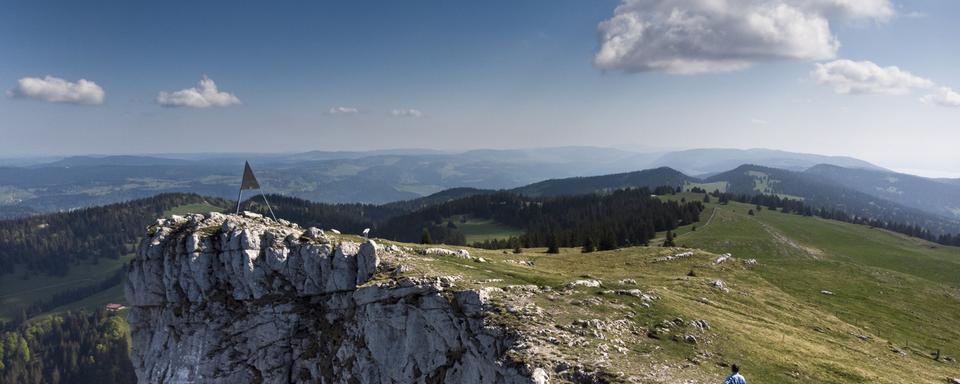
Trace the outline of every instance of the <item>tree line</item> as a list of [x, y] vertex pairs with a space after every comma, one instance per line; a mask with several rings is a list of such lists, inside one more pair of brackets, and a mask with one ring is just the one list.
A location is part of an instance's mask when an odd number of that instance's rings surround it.
[[[358, 233], [364, 228], [371, 228], [376, 236], [398, 241], [440, 243], [465, 246], [465, 237], [452, 217], [457, 216], [492, 220], [500, 224], [523, 230], [523, 234], [514, 238], [475, 244], [487, 248], [540, 247], [555, 243], [561, 247], [576, 247], [588, 242], [596, 244], [599, 249], [610, 249], [621, 246], [645, 244], [659, 232], [698, 221], [704, 205], [700, 202], [663, 201], [652, 196], [649, 188], [620, 189], [609, 193], [554, 197], [529, 197], [505, 191], [474, 195], [438, 203], [407, 212], [393, 206], [377, 206], [357, 204], [332, 204], [314, 203], [287, 197], [269, 197], [278, 216], [304, 225], [338, 229]], [[252, 200], [245, 203], [246, 208], [262, 212], [267, 208]], [[673, 187], [664, 187], [654, 190], [662, 194], [674, 193]]]
[[130, 252], [137, 239], [143, 235], [146, 227], [168, 210], [181, 205], [207, 202], [215, 205], [228, 206], [225, 200], [190, 194], [178, 194], [170, 193], [132, 201], [59, 213], [41, 215], [24, 218], [0, 221], [0, 274], [9, 273], [14, 270], [14, 266], [24, 266], [28, 272], [39, 272], [62, 276], [67, 274], [71, 265], [81, 261], [95, 262], [102, 258], [115, 259]]
[[[356, 203], [342, 203], [336, 204], [315, 202], [299, 198], [279, 195], [268, 195], [271, 206], [278, 217], [294, 222], [304, 227], [333, 228], [349, 233], [359, 233], [366, 228], [372, 228], [377, 224], [390, 218], [410, 212], [413, 209], [405, 209], [397, 204], [380, 205]], [[270, 214], [261, 197], [257, 196], [244, 201], [241, 205], [241, 209], [266, 214]]]

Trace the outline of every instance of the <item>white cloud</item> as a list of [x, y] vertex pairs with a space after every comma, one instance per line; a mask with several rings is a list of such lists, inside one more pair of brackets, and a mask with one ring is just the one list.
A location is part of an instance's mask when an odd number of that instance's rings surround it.
[[409, 117], [418, 118], [423, 116], [422, 110], [414, 109], [393, 109], [390, 113], [391, 115], [399, 117]]
[[870, 94], [893, 95], [907, 95], [919, 90], [937, 88], [930, 93], [920, 98], [921, 102], [947, 107], [960, 107], [960, 94], [948, 87], [938, 86], [931, 80], [914, 75], [895, 66], [882, 67], [870, 61], [864, 61], [856, 62], [848, 60], [838, 60], [830, 62], [817, 64], [811, 75], [818, 83], [832, 87], [835, 92], [842, 94]]
[[762, 119], [756, 118], [751, 118], [750, 121], [752, 124], [757, 125], [767, 125], [770, 123], [767, 121]]
[[941, 106], [950, 107], [960, 107], [960, 94], [948, 87], [940, 87], [936, 92], [927, 95], [921, 98], [921, 101], [928, 103], [934, 103]]
[[170, 93], [164, 92], [160, 92], [156, 99], [157, 103], [165, 107], [189, 107], [196, 108], [219, 107], [234, 105], [240, 103], [240, 99], [230, 93], [219, 91], [214, 81], [204, 76], [198, 83], [196, 87], [184, 89]]
[[76, 82], [72, 82], [49, 75], [43, 78], [25, 77], [18, 80], [17, 86], [7, 92], [8, 97], [23, 98], [28, 98], [50, 102], [78, 104], [85, 105], [98, 105], [103, 103], [105, 96], [104, 90], [94, 82], [82, 78]]
[[870, 61], [835, 60], [831, 62], [817, 64], [811, 75], [818, 83], [832, 87], [835, 92], [842, 94], [867, 94], [906, 95], [917, 89], [931, 88], [935, 85], [931, 80], [914, 75], [895, 66], [882, 67]]
[[331, 107], [328, 111], [328, 114], [333, 115], [349, 115], [358, 114], [359, 112], [358, 108], [352, 107], [339, 106], [335, 107]]
[[623, 0], [611, 18], [599, 23], [600, 47], [594, 58], [594, 65], [599, 69], [629, 72], [660, 71], [676, 74], [691, 74], [735, 71], [746, 68], [757, 62], [773, 60], [825, 60], [834, 58], [840, 44], [830, 29], [830, 18], [861, 19], [883, 21], [890, 19], [895, 13], [890, 0]]

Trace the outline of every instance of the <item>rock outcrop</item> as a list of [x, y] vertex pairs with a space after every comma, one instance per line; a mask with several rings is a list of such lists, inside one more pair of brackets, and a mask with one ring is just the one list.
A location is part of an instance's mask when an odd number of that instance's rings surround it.
[[484, 291], [453, 291], [442, 280], [385, 276], [385, 251], [372, 241], [357, 242], [330, 236], [316, 229], [304, 229], [284, 221], [277, 222], [254, 215], [237, 216], [212, 213], [161, 220], [149, 228], [128, 271], [126, 291], [133, 344], [132, 359], [140, 382], [151, 383], [516, 383], [545, 382], [546, 374], [506, 357], [517, 336], [506, 329], [484, 323]]

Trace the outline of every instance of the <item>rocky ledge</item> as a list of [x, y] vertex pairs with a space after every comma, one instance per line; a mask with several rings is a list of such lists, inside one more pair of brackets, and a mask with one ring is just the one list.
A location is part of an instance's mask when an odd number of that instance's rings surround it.
[[509, 352], [519, 338], [514, 332], [485, 323], [485, 295], [483, 290], [453, 291], [450, 282], [442, 279], [399, 277], [386, 272], [399, 270], [389, 251], [370, 240], [327, 234], [317, 228], [303, 228], [282, 220], [278, 222], [255, 214], [227, 215], [213, 213], [160, 220], [148, 229], [128, 270], [125, 293], [131, 306], [129, 317], [133, 342], [132, 358], [140, 383], [523, 383], [546, 381], [544, 372], [513, 360]]

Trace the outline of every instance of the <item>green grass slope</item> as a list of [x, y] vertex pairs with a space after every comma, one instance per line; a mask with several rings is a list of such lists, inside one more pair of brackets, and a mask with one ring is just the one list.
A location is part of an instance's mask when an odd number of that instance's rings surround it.
[[8, 274], [0, 275], [0, 319], [10, 320], [18, 314], [21, 307], [38, 300], [46, 300], [58, 293], [95, 284], [110, 277], [128, 261], [134, 256], [131, 254], [118, 259], [101, 259], [95, 264], [86, 262], [73, 266], [66, 276], [51, 276], [43, 274], [27, 274], [19, 272]]
[[491, 219], [480, 219], [462, 215], [458, 215], [447, 219], [455, 224], [458, 230], [464, 234], [466, 243], [471, 244], [487, 240], [508, 239], [508, 238], [522, 235], [525, 231], [501, 224]]
[[[958, 366], [946, 366], [929, 358], [934, 351], [953, 356], [960, 354], [960, 331], [957, 327], [960, 308], [960, 249], [947, 247], [869, 227], [764, 210], [753, 216], [746, 214], [751, 205], [732, 203], [726, 206], [719, 206], [711, 223], [695, 232], [686, 233], [677, 238], [678, 243], [719, 253], [731, 253], [738, 258], [756, 258], [760, 264], [754, 271], [766, 283], [805, 305], [811, 313], [826, 314], [876, 341], [889, 342], [887, 350], [871, 353], [861, 350], [864, 361], [890, 358], [892, 347], [907, 352], [907, 356], [889, 363], [903, 370], [923, 373], [950, 370], [956, 375], [960, 370]], [[879, 376], [870, 376], [869, 371], [859, 367], [867, 363], [852, 363], [838, 367], [867, 380], [849, 380], [868, 382], [889, 381]], [[934, 375], [930, 382], [943, 381]], [[824, 295], [823, 290], [832, 291], [834, 295]]]
[[[527, 333], [531, 347], [522, 358], [533, 363], [574, 361], [614, 382], [669, 383], [683, 382], [700, 383], [720, 382], [732, 363], [740, 364], [751, 382], [798, 383], [941, 383], [960, 374], [960, 364], [934, 360], [930, 354], [939, 350], [942, 356], [960, 357], [960, 249], [941, 246], [867, 227], [764, 210], [753, 216], [746, 214], [752, 205], [733, 203], [726, 205], [711, 204], [696, 231], [681, 230], [676, 243], [694, 248], [694, 255], [665, 261], [662, 257], [687, 251], [691, 248], [639, 247], [585, 254], [576, 249], [562, 249], [559, 255], [544, 254], [545, 249], [528, 249], [521, 253], [468, 249], [474, 258], [481, 257], [487, 262], [439, 256], [403, 258], [410, 276], [458, 276], [457, 288], [496, 286], [507, 293], [493, 300], [507, 310], [491, 313], [489, 320]], [[580, 279], [598, 279], [603, 286], [566, 288], [567, 283]], [[616, 291], [636, 288], [656, 299], [646, 304], [640, 299]], [[703, 331], [691, 326], [690, 320], [706, 320], [711, 328]], [[730, 252], [735, 258], [720, 264], [714, 263], [719, 254]], [[605, 323], [592, 331], [581, 324], [594, 319]], [[725, 282], [728, 292], [711, 286], [716, 279]], [[540, 285], [533, 295], [519, 285]], [[697, 342], [686, 342], [686, 335], [693, 335]], [[687, 193], [669, 198], [693, 198]], [[623, 279], [636, 279], [636, 286]]]

